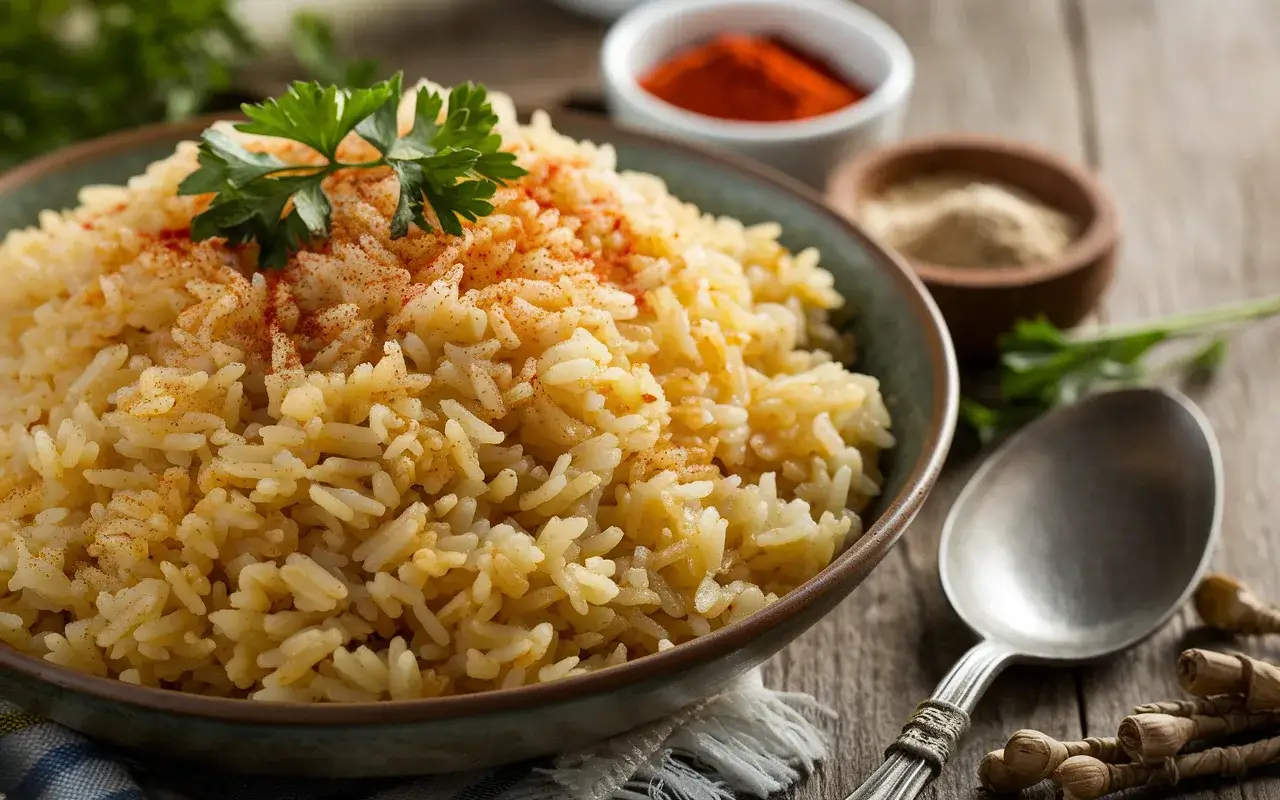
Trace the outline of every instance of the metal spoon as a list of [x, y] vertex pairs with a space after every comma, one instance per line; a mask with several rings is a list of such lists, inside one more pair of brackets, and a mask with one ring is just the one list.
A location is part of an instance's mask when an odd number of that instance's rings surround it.
[[1175, 393], [1152, 389], [1129, 389], [1093, 396], [1043, 417], [1015, 436], [982, 466], [961, 493], [944, 524], [939, 555], [940, 576], [945, 593], [959, 616], [982, 637], [954, 666], [909, 722], [881, 765], [847, 800], [911, 800], [940, 770], [983, 692], [1004, 666], [1017, 661], [1066, 666], [1095, 660], [1128, 648], [1155, 632], [1184, 602], [1204, 572], [1219, 531], [1222, 512], [1222, 469], [1218, 444], [1207, 419], [1191, 401]]

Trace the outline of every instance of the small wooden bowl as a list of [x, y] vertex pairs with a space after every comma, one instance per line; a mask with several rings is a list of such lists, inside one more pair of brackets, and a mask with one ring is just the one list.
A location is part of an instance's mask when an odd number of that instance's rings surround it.
[[930, 172], [962, 172], [981, 176], [1020, 189], [1076, 219], [1080, 226], [1080, 235], [1061, 256], [1050, 261], [1014, 267], [982, 268], [952, 267], [905, 257], [931, 291], [949, 328], [958, 356], [975, 361], [995, 357], [998, 337], [1019, 319], [1043, 315], [1060, 328], [1075, 327], [1095, 309], [1112, 280], [1119, 240], [1119, 221], [1115, 206], [1096, 176], [1057, 155], [1036, 147], [991, 136], [968, 134], [945, 134], [912, 140], [866, 152], [840, 165], [828, 182], [827, 199], [838, 211], [857, 221], [861, 204], [895, 183]]

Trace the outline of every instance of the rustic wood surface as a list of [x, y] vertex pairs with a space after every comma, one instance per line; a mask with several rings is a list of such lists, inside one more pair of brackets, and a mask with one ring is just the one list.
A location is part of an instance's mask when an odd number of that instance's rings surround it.
[[[907, 131], [983, 130], [1041, 143], [1098, 168], [1114, 192], [1123, 217], [1125, 240], [1121, 269], [1103, 313], [1115, 320], [1135, 319], [1280, 291], [1280, 170], [1280, 1], [1266, 0], [867, 0], [865, 4], [901, 31], [917, 58], [917, 84]], [[977, 460], [960, 446], [941, 484], [898, 548], [839, 609], [768, 665], [772, 684], [811, 693], [841, 712], [832, 729], [836, 755], [794, 794], [796, 798], [844, 798], [877, 764], [884, 746], [972, 638], [948, 607], [936, 577], [936, 549], [942, 516]], [[475, 0], [461, 9], [393, 31], [371, 29], [356, 37], [356, 48], [443, 84], [470, 77], [504, 88], [523, 106], [555, 107], [572, 93], [598, 91], [597, 52], [604, 28], [533, 0]], [[1178, 695], [1171, 667], [1186, 641], [1204, 642], [1188, 610], [1151, 640], [1104, 665], [1078, 670], [1015, 668], [1000, 678], [984, 698], [960, 750], [927, 796], [973, 797], [977, 759], [1020, 727], [1035, 727], [1057, 736], [1107, 735], [1134, 703]], [[1225, 531], [1216, 565], [1243, 578], [1262, 595], [1280, 599], [1280, 482], [1280, 423], [1268, 400], [1280, 395], [1280, 373], [1266, 347], [1280, 342], [1275, 324], [1258, 328], [1235, 343], [1221, 377], [1199, 397], [1222, 439], [1227, 477]], [[1262, 777], [1179, 788], [1189, 794], [1280, 798], [1280, 778]]]

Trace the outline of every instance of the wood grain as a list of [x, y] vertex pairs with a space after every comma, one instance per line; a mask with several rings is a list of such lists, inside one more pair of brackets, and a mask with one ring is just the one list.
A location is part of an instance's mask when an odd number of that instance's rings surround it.
[[[808, 692], [839, 710], [842, 719], [833, 729], [834, 756], [816, 777], [795, 791], [797, 799], [845, 798], [878, 764], [882, 755], [918, 702], [926, 698], [944, 673], [974, 639], [947, 604], [937, 577], [937, 547], [941, 524], [950, 505], [976, 463], [957, 450], [943, 480], [894, 552], [837, 611], [790, 647], [769, 666], [769, 679], [785, 688]], [[875, 0], [863, 3], [902, 33], [916, 58], [917, 82], [907, 126], [907, 136], [945, 130], [993, 132], [1050, 146], [1072, 157], [1083, 157], [1085, 139], [1067, 18], [1057, 0]], [[978, 760], [1019, 728], [1035, 727], [1063, 739], [1081, 734], [1075, 681], [1068, 671], [1014, 669], [996, 681], [973, 716], [973, 725], [944, 772], [925, 794], [942, 798], [973, 796]]]
[[[1275, 137], [1280, 128], [1280, 104], [1273, 77], [1280, 68], [1280, 5], [1268, 0], [1187, 1], [1083, 0], [1081, 45], [1092, 90], [1099, 166], [1116, 195], [1124, 221], [1125, 240], [1123, 264], [1107, 311], [1114, 320], [1134, 319], [1280, 292], [1280, 228], [1266, 221], [1280, 206], [1280, 153]], [[1215, 565], [1242, 578], [1264, 597], [1280, 599], [1277, 480], [1280, 469], [1280, 425], [1269, 401], [1280, 389], [1280, 374], [1273, 354], [1280, 332], [1275, 323], [1260, 326], [1235, 342], [1219, 379], [1198, 397], [1221, 441], [1226, 472], [1226, 510], [1222, 544]], [[1085, 725], [1093, 736], [1110, 732], [1134, 702], [1178, 694], [1173, 670], [1175, 655], [1189, 642], [1213, 642], [1194, 630], [1194, 614], [1186, 609], [1170, 626], [1128, 654], [1084, 673], [1083, 696]], [[1195, 788], [1194, 796], [1280, 797], [1280, 781], [1268, 777], [1245, 784], [1219, 782]], [[1280, 649], [1258, 641], [1247, 649], [1276, 656]]]

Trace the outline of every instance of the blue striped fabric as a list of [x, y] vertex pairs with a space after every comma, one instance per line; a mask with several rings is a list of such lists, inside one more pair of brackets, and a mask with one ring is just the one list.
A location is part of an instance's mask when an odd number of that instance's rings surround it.
[[[116, 754], [77, 733], [0, 701], [0, 796], [5, 800], [499, 800], [527, 781], [531, 787], [540, 782], [531, 765], [516, 765], [493, 770], [414, 779], [360, 780], [293, 780], [235, 777], [222, 772], [194, 774], [188, 769], [174, 770], [121, 759]], [[523, 797], [532, 793], [526, 788], [518, 793]]]
[[82, 736], [57, 725], [21, 711], [11, 705], [0, 702], [0, 792], [9, 800], [145, 800], [146, 796], [125, 767], [111, 758]]

